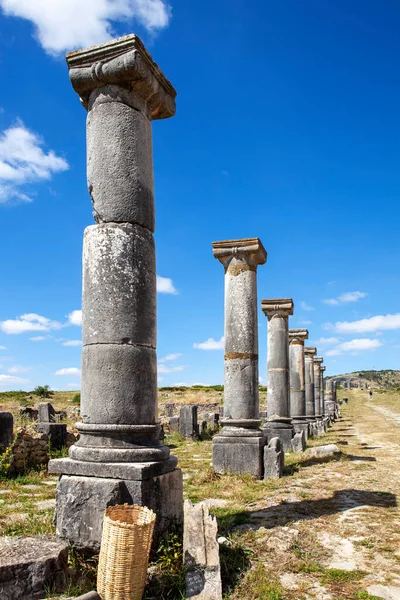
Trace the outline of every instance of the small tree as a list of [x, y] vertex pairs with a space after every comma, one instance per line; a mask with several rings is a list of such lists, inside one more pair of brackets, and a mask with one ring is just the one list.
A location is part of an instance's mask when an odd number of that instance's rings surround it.
[[34, 389], [33, 393], [37, 396], [41, 398], [51, 398], [54, 393], [51, 389], [50, 391], [49, 385], [45, 385], [43, 386], [38, 386]]

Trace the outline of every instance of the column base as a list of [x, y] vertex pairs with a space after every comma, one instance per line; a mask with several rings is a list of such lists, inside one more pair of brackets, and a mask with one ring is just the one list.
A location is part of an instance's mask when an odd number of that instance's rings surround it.
[[221, 434], [214, 436], [212, 449], [213, 453], [213, 468], [216, 473], [229, 473], [241, 475], [245, 474], [249, 474], [258, 479], [262, 479], [264, 470], [263, 461], [263, 451], [266, 441], [260, 430], [248, 430], [246, 433], [241, 430], [235, 433], [234, 428], [230, 429], [229, 433], [224, 427]]
[[49, 464], [49, 472], [61, 474], [57, 487], [55, 519], [57, 536], [66, 540], [79, 550], [94, 553], [98, 552], [100, 547], [104, 510], [109, 506], [126, 503], [147, 506], [156, 512], [157, 517], [152, 546], [156, 547], [160, 539], [169, 528], [183, 522], [183, 496], [182, 473], [176, 467], [177, 459], [173, 456], [170, 460], [154, 463], [115, 463], [111, 464], [82, 462], [69, 459], [52, 460]]
[[306, 416], [300, 416], [298, 417], [292, 417], [292, 422], [294, 430], [294, 433], [300, 433], [304, 431], [306, 441], [308, 439], [309, 433], [309, 423]]
[[294, 435], [294, 428], [291, 419], [282, 419], [278, 421], [269, 421], [264, 425], [263, 432], [269, 443], [272, 438], [278, 437], [280, 440], [282, 448], [285, 453], [292, 449], [291, 441]]

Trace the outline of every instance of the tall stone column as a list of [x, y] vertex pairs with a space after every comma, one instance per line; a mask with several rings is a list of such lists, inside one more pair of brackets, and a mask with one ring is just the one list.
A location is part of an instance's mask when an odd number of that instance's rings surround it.
[[305, 347], [304, 351], [305, 357], [305, 387], [306, 409], [306, 413], [309, 424], [309, 432], [312, 436], [315, 432], [315, 428], [314, 426], [316, 422], [315, 412], [314, 379], [314, 367], [313, 358], [316, 354], [317, 351], [315, 347]]
[[214, 257], [223, 264], [225, 272], [225, 304], [224, 327], [225, 342], [224, 367], [224, 409], [221, 433], [213, 438], [213, 467], [216, 472], [249, 473], [260, 479], [263, 475], [263, 448], [265, 441], [260, 427], [259, 410], [258, 338], [257, 295], [257, 266], [266, 262], [267, 254], [262, 244], [258, 238], [220, 241], [212, 244]]
[[317, 420], [321, 420], [323, 412], [321, 405], [321, 391], [320, 393], [321, 385], [321, 373], [320, 368], [324, 358], [316, 356], [313, 358], [314, 380], [314, 387], [315, 409], [315, 415]]
[[325, 418], [326, 415], [325, 410], [325, 392], [324, 387], [325, 389], [324, 373], [326, 369], [326, 367], [322, 365], [321, 364], [320, 371], [320, 398], [321, 412], [324, 418]]
[[326, 382], [325, 405], [325, 410], [326, 414], [331, 420], [335, 420], [335, 410], [334, 389], [335, 383], [333, 379], [327, 379]]
[[308, 435], [308, 423], [306, 415], [305, 394], [305, 374], [304, 343], [308, 338], [308, 329], [290, 329], [288, 333], [289, 337], [289, 369], [290, 391], [290, 414], [292, 421], [295, 433], [305, 431], [306, 438]]
[[61, 474], [57, 489], [56, 528], [58, 534], [80, 548], [98, 551], [104, 510], [109, 505], [125, 503], [147, 505], [157, 512], [156, 538], [173, 522], [182, 519], [182, 479], [180, 470], [176, 469], [177, 461], [160, 439], [160, 427], [157, 411], [156, 314], [156, 283], [154, 233], [154, 207], [151, 121], [173, 116], [175, 112], [175, 91], [136, 35], [131, 35], [68, 54], [67, 60], [71, 82], [87, 111], [87, 173], [95, 224], [85, 229], [83, 255], [83, 329], [81, 422], [76, 425], [81, 437], [70, 449], [69, 458], [50, 461], [49, 471]]
[[262, 309], [268, 320], [268, 365], [267, 422], [264, 427], [264, 432], [269, 440], [274, 437], [279, 437], [284, 450], [287, 451], [291, 449], [291, 440], [294, 434], [294, 430], [290, 414], [289, 391], [289, 349], [288, 326], [288, 317], [293, 314], [294, 305], [292, 299], [272, 299], [262, 300]]

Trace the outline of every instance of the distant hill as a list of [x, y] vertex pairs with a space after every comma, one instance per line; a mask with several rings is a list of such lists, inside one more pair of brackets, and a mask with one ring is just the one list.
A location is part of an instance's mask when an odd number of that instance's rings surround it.
[[379, 371], [373, 370], [361, 371], [345, 374], [337, 375], [333, 377], [342, 387], [359, 388], [392, 389], [400, 387], [400, 370], [381, 370]]

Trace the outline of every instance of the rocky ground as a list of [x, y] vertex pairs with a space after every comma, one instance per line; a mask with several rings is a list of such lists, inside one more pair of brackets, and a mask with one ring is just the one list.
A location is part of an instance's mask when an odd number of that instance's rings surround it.
[[[311, 446], [335, 442], [342, 452], [339, 456], [318, 459], [290, 454], [286, 456], [285, 476], [279, 480], [263, 482], [244, 477], [216, 476], [211, 470], [211, 440], [188, 442], [175, 435], [167, 439], [180, 462], [184, 474], [185, 496], [195, 501], [206, 500], [218, 518], [221, 541], [221, 557], [225, 597], [234, 600], [357, 600], [371, 600], [374, 596], [385, 597], [381, 587], [400, 587], [400, 517], [398, 509], [400, 486], [399, 452], [400, 448], [400, 395], [393, 393], [375, 393], [371, 401], [366, 391], [345, 391], [350, 403], [342, 408], [342, 417], [325, 437], [312, 441]], [[32, 473], [14, 480], [0, 480], [0, 535], [27, 535], [53, 532], [52, 518], [56, 480], [45, 473]], [[173, 600], [182, 597], [178, 592], [163, 597]]]

